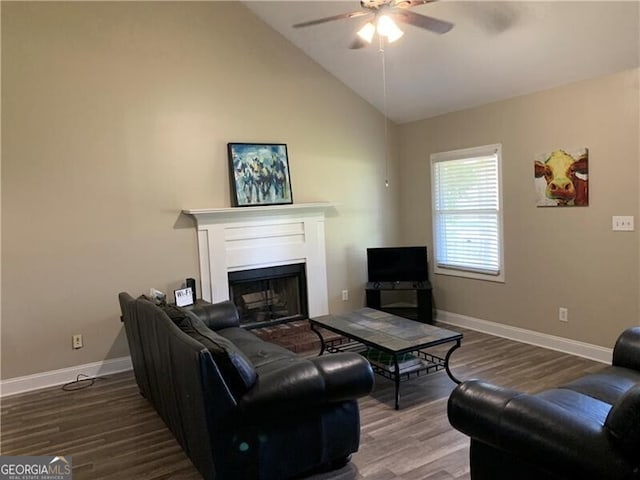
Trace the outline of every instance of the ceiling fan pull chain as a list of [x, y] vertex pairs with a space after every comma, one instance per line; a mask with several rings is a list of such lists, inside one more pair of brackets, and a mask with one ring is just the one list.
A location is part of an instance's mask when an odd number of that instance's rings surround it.
[[386, 69], [384, 39], [381, 35], [378, 36], [379, 44], [379, 52], [381, 56], [382, 77], [383, 89], [383, 105], [384, 127], [385, 160], [385, 187], [389, 187], [389, 158], [390, 154], [389, 150], [388, 131], [388, 117], [387, 94]]

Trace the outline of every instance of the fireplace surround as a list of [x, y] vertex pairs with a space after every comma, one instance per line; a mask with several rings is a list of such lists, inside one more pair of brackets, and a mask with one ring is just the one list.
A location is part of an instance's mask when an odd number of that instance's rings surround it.
[[230, 299], [229, 273], [298, 264], [303, 264], [306, 274], [306, 293], [309, 318], [328, 314], [328, 299], [324, 224], [326, 211], [336, 206], [327, 202], [251, 207], [240, 207], [209, 209], [189, 209], [182, 212], [194, 217], [196, 221], [201, 290], [203, 299], [214, 303]]

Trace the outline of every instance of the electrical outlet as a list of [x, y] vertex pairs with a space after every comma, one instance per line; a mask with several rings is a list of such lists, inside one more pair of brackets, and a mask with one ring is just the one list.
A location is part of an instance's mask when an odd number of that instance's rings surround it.
[[348, 301], [349, 295], [349, 294], [348, 290], [344, 289], [346, 290], [342, 290], [342, 300], [344, 301]]
[[634, 216], [612, 216], [612, 231], [634, 231]]
[[559, 309], [558, 316], [558, 320], [564, 322], [568, 322], [568, 308], [564, 307], [560, 307]]
[[73, 349], [79, 349], [83, 347], [83, 341], [82, 334], [76, 334], [72, 336], [72, 345]]

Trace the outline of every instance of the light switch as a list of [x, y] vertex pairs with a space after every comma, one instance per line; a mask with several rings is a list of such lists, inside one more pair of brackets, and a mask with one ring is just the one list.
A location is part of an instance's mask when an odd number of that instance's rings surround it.
[[634, 216], [612, 216], [612, 229], [615, 231], [634, 231]]

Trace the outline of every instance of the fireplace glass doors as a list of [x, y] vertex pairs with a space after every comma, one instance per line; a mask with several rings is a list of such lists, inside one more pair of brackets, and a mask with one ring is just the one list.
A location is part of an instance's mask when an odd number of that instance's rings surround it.
[[256, 269], [228, 273], [230, 297], [238, 309], [240, 316], [240, 322], [243, 327], [248, 328], [263, 327], [308, 318], [307, 289], [306, 284], [305, 263]]

